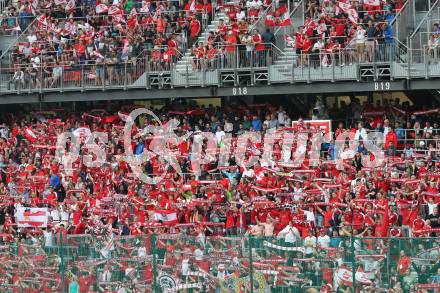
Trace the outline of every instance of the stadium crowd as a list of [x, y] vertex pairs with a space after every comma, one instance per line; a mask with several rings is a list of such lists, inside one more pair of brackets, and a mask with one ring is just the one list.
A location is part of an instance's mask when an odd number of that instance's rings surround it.
[[103, 73], [102, 66], [106, 64], [107, 76], [110, 81], [117, 78], [119, 63], [134, 63], [147, 60], [151, 70], [170, 70], [172, 66], [188, 46], [187, 42], [193, 42], [193, 38], [197, 37], [212, 17], [213, 8], [210, 1], [127, 1], [110, 3], [90, 1], [63, 1], [51, 2], [12, 1], [6, 9], [5, 24], [7, 28], [26, 32], [11, 54], [11, 67], [15, 64], [31, 76], [41, 68], [59, 78], [61, 76], [60, 67], [64, 70], [69, 70], [71, 66], [89, 65], [102, 69], [97, 71], [97, 80], [101, 80]]
[[[279, 38], [280, 33], [285, 32], [284, 43], [296, 50], [295, 64], [300, 67], [311, 66], [350, 65], [355, 63], [388, 61], [396, 56], [398, 44], [392, 24], [397, 14], [404, 6], [404, 0], [386, 1], [306, 1], [304, 15], [306, 20], [302, 26], [294, 29], [285, 1], [239, 1], [232, 3], [212, 3], [208, 0], [198, 1], [125, 1], [113, 3], [61, 0], [47, 2], [29, 1], [13, 1], [9, 3], [2, 19], [3, 29], [7, 31], [25, 32], [10, 53], [8, 89], [45, 88], [58, 88], [64, 86], [79, 86], [83, 84], [98, 86], [131, 84], [146, 71], [151, 72], [171, 71], [189, 47], [193, 55], [192, 70], [255, 66], [267, 66], [285, 57], [272, 46], [283, 47]], [[439, 28], [435, 23], [425, 51], [431, 58], [438, 59]], [[208, 25], [216, 12], [224, 12], [226, 17], [219, 19], [215, 30], [207, 31]], [[203, 41], [199, 38], [205, 30], [209, 35]], [[299, 4], [293, 1], [290, 5], [291, 11]]]
[[[282, 27], [288, 28], [285, 38], [287, 45], [295, 48], [298, 57], [297, 66], [304, 66], [308, 65], [310, 55], [312, 66], [325, 66], [336, 62], [340, 65], [351, 64], [356, 61], [363, 62], [385, 61], [394, 56], [395, 35], [392, 26], [395, 16], [403, 8], [404, 0], [392, 1], [305, 1], [305, 23], [295, 32], [285, 3], [270, 3], [270, 5], [256, 1], [240, 2], [233, 7], [229, 7], [226, 21], [221, 20], [217, 30], [209, 32], [208, 44], [200, 44], [194, 48], [194, 58], [199, 62], [205, 59], [213, 59], [209, 51], [215, 49], [223, 51], [226, 61], [226, 66], [232, 62], [228, 59], [235, 60], [238, 53], [243, 64], [251, 64], [251, 59], [254, 66], [265, 66], [271, 62], [273, 55], [271, 46], [276, 44], [271, 28], [277, 31]], [[265, 21], [250, 27], [247, 19], [248, 15], [257, 19], [257, 12], [260, 8], [259, 18], [266, 17]], [[211, 48], [211, 43], [218, 43]]]
[[[440, 230], [439, 202], [438, 123], [438, 109], [417, 111], [394, 100], [382, 105], [361, 105], [355, 99], [348, 107], [347, 113], [362, 116], [348, 127], [340, 123], [329, 141], [321, 146], [318, 166], [312, 167], [311, 136], [320, 130], [301, 120], [292, 128], [292, 118], [283, 108], [264, 104], [245, 107], [207, 107], [195, 108], [176, 103], [157, 111], [163, 124], [173, 118], [181, 121], [176, 133], [180, 136], [190, 131], [197, 131], [193, 138], [170, 147], [177, 157], [183, 173], [178, 173], [158, 156], [143, 163], [142, 168], [145, 174], [168, 174], [158, 184], [144, 184], [135, 175], [126, 161], [117, 159], [124, 151], [122, 134], [125, 116], [134, 107], [126, 106], [119, 113], [111, 109], [95, 109], [76, 115], [60, 109], [43, 112], [34, 112], [30, 115], [6, 114], [0, 129], [1, 140], [0, 227], [3, 243], [27, 242], [43, 237], [45, 250], [55, 246], [61, 234], [67, 236], [96, 235], [111, 239], [123, 236], [149, 237], [154, 233], [162, 236], [179, 234], [194, 238], [201, 245], [211, 237], [229, 239], [251, 235], [257, 238], [256, 256], [277, 255], [271, 249], [280, 250], [281, 255], [292, 253], [299, 259], [316, 259], [323, 255], [337, 261], [339, 250], [350, 246], [345, 239], [357, 239], [354, 245], [356, 252], [378, 251], [362, 260], [366, 289], [380, 285], [381, 263], [390, 248], [381, 240], [368, 241], [369, 237], [414, 238], [439, 236]], [[264, 134], [274, 129], [306, 134], [307, 141], [305, 160], [297, 168], [285, 163], [285, 152], [279, 142], [275, 142], [273, 156], [275, 163], [244, 168], [232, 156], [225, 166], [209, 163], [203, 164], [201, 176], [192, 173], [191, 144], [199, 130], [214, 133], [219, 149], [225, 144], [226, 132], [236, 137], [247, 131]], [[83, 145], [80, 156], [69, 171], [54, 158], [57, 136], [64, 131], [72, 131], [81, 138], [88, 137], [89, 130], [106, 132], [109, 136], [108, 143], [99, 145], [105, 150], [106, 163], [98, 168], [84, 166], [84, 156], [90, 153]], [[439, 284], [436, 274], [439, 266], [439, 242], [420, 242], [418, 249], [427, 257], [423, 270], [418, 262], [410, 262], [402, 249], [393, 286], [413, 289], [416, 283]], [[48, 207], [48, 228], [24, 228], [17, 225], [16, 211], [20, 208]], [[378, 169], [364, 166], [374, 153], [363, 145], [369, 132], [383, 132], [385, 140], [378, 144], [385, 149], [386, 161]], [[142, 134], [141, 128], [156, 123], [151, 117], [140, 116], [133, 132], [132, 150], [137, 156], [147, 151], [154, 136]], [[345, 133], [360, 143], [353, 156], [345, 159], [342, 170], [336, 169], [337, 137]], [[314, 118], [326, 118], [334, 109], [327, 109], [318, 102], [311, 114]], [[164, 262], [178, 263], [180, 274], [187, 275], [186, 258], [172, 256]], [[246, 158], [265, 148], [261, 142], [248, 142]], [[322, 278], [329, 287], [333, 282], [333, 277], [324, 274], [324, 270], [334, 268], [322, 263]], [[195, 251], [192, 245], [196, 258], [194, 266], [203, 267], [197, 260], [203, 257], [203, 251]], [[169, 243], [168, 256], [181, 247]], [[289, 156], [294, 154], [298, 146], [296, 141], [287, 152]], [[276, 241], [279, 245], [267, 244], [262, 240]], [[306, 262], [303, 269], [316, 270]], [[318, 285], [318, 281], [309, 276], [311, 284]]]

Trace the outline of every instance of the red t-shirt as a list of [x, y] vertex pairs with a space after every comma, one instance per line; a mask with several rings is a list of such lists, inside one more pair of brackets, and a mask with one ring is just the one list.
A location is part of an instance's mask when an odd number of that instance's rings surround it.
[[261, 51], [265, 50], [265, 46], [262, 42], [262, 39], [260, 34], [257, 34], [253, 36], [253, 42], [255, 43], [255, 47], [256, 51]]
[[196, 19], [195, 19], [191, 22], [190, 27], [190, 33], [191, 37], [197, 37], [199, 35], [200, 29], [200, 22]]

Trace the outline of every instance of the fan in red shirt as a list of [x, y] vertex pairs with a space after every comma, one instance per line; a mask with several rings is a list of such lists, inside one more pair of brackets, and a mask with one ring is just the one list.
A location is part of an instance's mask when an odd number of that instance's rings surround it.
[[197, 18], [193, 18], [190, 24], [190, 46], [191, 46], [196, 43], [198, 37], [201, 31], [201, 25], [198, 19]]
[[226, 44], [225, 49], [225, 53], [234, 53], [236, 50], [237, 39], [236, 35], [234, 35], [232, 30], [229, 30], [227, 35], [225, 37], [225, 42]]

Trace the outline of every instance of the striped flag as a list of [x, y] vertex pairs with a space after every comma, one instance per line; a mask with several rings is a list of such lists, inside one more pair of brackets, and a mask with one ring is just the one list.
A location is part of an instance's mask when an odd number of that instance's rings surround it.
[[24, 132], [24, 136], [31, 142], [32, 142], [32, 143], [37, 141], [38, 140], [38, 136], [37, 135], [30, 127], [26, 127], [23, 132]]
[[47, 208], [34, 208], [18, 207], [17, 209], [16, 216], [17, 227], [47, 227], [48, 215], [48, 213]]
[[338, 7], [347, 15], [349, 19], [352, 23], [356, 24], [358, 19], [358, 15], [357, 11], [353, 8], [353, 5], [348, 3], [344, 3], [343, 1], [339, 1], [338, 3]]
[[41, 15], [40, 16], [36, 18], [36, 20], [38, 23], [38, 27], [41, 28], [47, 26], [47, 19], [46, 15], [43, 14]]
[[121, 14], [121, 9], [114, 5], [111, 5], [108, 9], [108, 15], [112, 15]]
[[287, 9], [287, 7], [283, 5], [284, 6], [279, 7], [278, 12], [280, 16], [281, 14], [281, 19], [279, 25], [280, 26], [289, 26], [291, 25], [291, 21], [290, 17], [289, 12]]
[[106, 4], [100, 3], [102, 4], [97, 5], [95, 9], [96, 13], [98, 14], [107, 13], [108, 11], [108, 6]]
[[178, 223], [177, 218], [177, 214], [175, 211], [167, 210], [156, 210], [154, 214], [154, 220], [162, 222], [162, 224], [167, 225], [173, 225]]
[[75, 9], [75, 0], [68, 0], [67, 5], [66, 3], [65, 11], [68, 13], [70, 13], [74, 11]]

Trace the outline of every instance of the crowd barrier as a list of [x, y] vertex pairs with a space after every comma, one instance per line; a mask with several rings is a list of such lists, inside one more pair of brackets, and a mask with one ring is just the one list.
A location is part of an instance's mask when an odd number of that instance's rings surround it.
[[[290, 57], [272, 45], [264, 51], [246, 51], [245, 45], [231, 50], [220, 47], [200, 58], [191, 58], [185, 65], [177, 61], [182, 57], [178, 51], [174, 56], [163, 52], [158, 56], [142, 53], [136, 58], [132, 58], [125, 62], [116, 64], [107, 62], [97, 64], [90, 62], [68, 65], [42, 62], [38, 64], [17, 64], [12, 68], [0, 68], [0, 92], [9, 93], [28, 93], [58, 91], [95, 90], [162, 87], [163, 88], [215, 85], [222, 85], [230, 81], [229, 76], [235, 71], [237, 76], [242, 72], [248, 71], [254, 74], [249, 81], [251, 85], [262, 82], [281, 83], [288, 83], [322, 81], [355, 81], [377, 78], [381, 73], [393, 78], [422, 77], [426, 78], [440, 76], [440, 67], [436, 61], [439, 55], [434, 50], [408, 51], [407, 55], [399, 45], [379, 44], [361, 56], [356, 49], [332, 50], [322, 50], [311, 53], [301, 53]], [[263, 71], [268, 71], [267, 79], [261, 79], [257, 73]], [[39, 60], [47, 58], [42, 55]], [[384, 65], [389, 70], [384, 70]]]
[[[438, 238], [380, 238], [348, 237], [331, 239], [329, 247], [321, 247], [315, 240], [305, 239], [291, 243], [279, 238], [200, 236], [188, 236], [178, 233], [190, 229], [181, 224], [174, 234], [161, 234], [158, 226], [154, 233], [140, 236], [126, 236], [68, 235], [56, 234], [51, 237], [22, 239], [0, 245], [0, 269], [3, 273], [0, 279], [2, 292], [60, 292], [68, 292], [79, 285], [79, 292], [115, 292], [123, 287], [128, 292], [203, 292], [317, 292], [324, 286], [343, 289], [351, 288], [352, 292], [363, 289], [367, 292], [371, 287], [377, 292], [386, 292], [390, 288], [400, 287], [405, 293], [420, 288], [431, 291], [440, 287], [440, 247]], [[212, 234], [223, 227], [211, 226]]]

